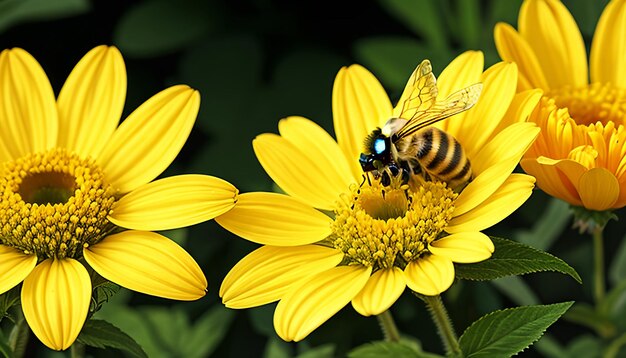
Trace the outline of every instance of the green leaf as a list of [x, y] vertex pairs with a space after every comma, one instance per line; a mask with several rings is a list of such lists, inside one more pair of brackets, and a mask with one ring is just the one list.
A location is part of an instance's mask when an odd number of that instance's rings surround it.
[[207, 14], [211, 13], [203, 1], [183, 1], [153, 0], [139, 3], [124, 14], [117, 25], [113, 34], [114, 42], [122, 51], [125, 55], [133, 57], [149, 57], [167, 54], [179, 50], [202, 37], [209, 29], [209, 24], [213, 23]]
[[348, 354], [348, 358], [437, 358], [442, 356], [424, 352], [408, 345], [402, 342], [397, 342], [377, 341], [362, 345], [352, 350]]
[[85, 323], [77, 339], [77, 341], [86, 345], [98, 348], [113, 348], [122, 350], [130, 354], [134, 357], [148, 357], [139, 344], [131, 337], [110, 323], [103, 320], [92, 320], [85, 321]]
[[263, 357], [266, 358], [291, 358], [290, 349], [289, 344], [277, 338], [272, 337], [268, 339], [268, 340], [264, 350]]
[[472, 48], [479, 47], [480, 36], [483, 22], [480, 16], [480, 3], [476, 0], [464, 0], [453, 3], [457, 7], [451, 11], [445, 11], [448, 22], [448, 27], [455, 30], [455, 37], [459, 38], [463, 48]]
[[507, 276], [516, 275], [520, 275], [537, 272], [549, 271], [553, 271], [569, 275], [580, 283], [582, 282], [580, 277], [574, 269], [562, 260], [550, 254], [510, 240], [494, 237], [491, 238], [495, 246], [495, 251], [490, 259], [474, 264], [455, 264], [455, 271], [456, 277], [460, 279], [477, 280], [491, 280]]
[[21, 23], [30, 21], [47, 20], [73, 16], [87, 12], [91, 6], [87, 0], [57, 0], [53, 1], [45, 0], [5, 0], [0, 2], [0, 32], [5, 30], [14, 25]]
[[196, 321], [194, 325], [190, 328], [189, 333], [183, 337], [179, 337], [183, 343], [181, 347], [181, 356], [188, 357], [209, 357], [221, 342], [228, 331], [235, 315], [233, 311], [227, 309], [221, 305], [215, 305]]
[[614, 257], [609, 269], [609, 280], [615, 285], [626, 277], [626, 236], [621, 239], [621, 243]]
[[539, 217], [537, 222], [528, 230], [518, 230], [513, 235], [514, 240], [541, 250], [548, 250], [556, 239], [557, 239], [571, 219], [571, 212], [567, 203], [561, 200], [551, 198], [546, 208]]
[[515, 355], [525, 349], [542, 336], [546, 329], [562, 316], [574, 302], [565, 302], [557, 304], [518, 307], [494, 312], [480, 318], [467, 328], [459, 340], [460, 345], [465, 357], [502, 357]]
[[381, 83], [399, 95], [403, 89], [410, 75], [417, 65], [424, 59], [430, 59], [433, 66], [433, 71], [438, 74], [448, 63], [452, 55], [448, 49], [440, 49], [427, 46], [412, 38], [394, 37], [373, 37], [359, 40], [355, 42], [354, 47], [355, 54], [358, 60], [377, 76]]
[[443, 17], [438, 6], [439, 2], [436, 0], [379, 0], [380, 4], [393, 16], [403, 23], [410, 29], [425, 39], [429, 47], [442, 48], [447, 47], [446, 29], [441, 20]]
[[509, 276], [490, 281], [494, 286], [516, 304], [521, 305], [529, 305], [538, 304], [539, 300], [538, 298], [527, 284], [518, 276]]
[[335, 346], [334, 344], [325, 344], [308, 350], [302, 353], [297, 355], [296, 358], [334, 358]]
[[0, 295], [0, 321], [5, 317], [9, 309], [20, 302], [20, 298], [21, 286], [18, 285], [10, 290]]
[[1, 329], [0, 331], [0, 355], [5, 358], [11, 358], [14, 356], [11, 348], [8, 342], [7, 338], [2, 331]]
[[615, 327], [606, 315], [597, 311], [593, 306], [583, 302], [577, 302], [567, 313], [564, 318], [566, 321], [577, 323], [593, 329], [601, 336], [608, 337], [615, 334]]

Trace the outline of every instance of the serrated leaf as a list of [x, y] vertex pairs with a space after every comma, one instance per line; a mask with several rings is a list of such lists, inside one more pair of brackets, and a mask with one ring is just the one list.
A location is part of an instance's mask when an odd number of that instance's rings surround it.
[[528, 230], [519, 230], [514, 232], [513, 237], [516, 241], [541, 250], [547, 250], [559, 236], [570, 220], [571, 216], [571, 212], [567, 203], [561, 200], [551, 198], [546, 208], [541, 214], [533, 226]]
[[362, 345], [352, 350], [348, 354], [348, 358], [437, 358], [442, 356], [424, 352], [420, 350], [416, 350], [412, 347], [406, 345], [401, 342], [397, 342], [377, 341], [378, 342], [373, 342]]
[[580, 277], [574, 269], [562, 260], [550, 254], [522, 244], [510, 240], [494, 237], [491, 238], [495, 246], [495, 251], [490, 259], [474, 264], [455, 264], [455, 271], [456, 277], [460, 279], [477, 280], [481, 281], [490, 280], [513, 275], [520, 275], [537, 272], [552, 271], [566, 274], [570, 276], [580, 283], [582, 282]]
[[480, 318], [467, 328], [459, 340], [459, 344], [465, 356], [474, 358], [483, 357], [503, 357], [515, 355], [525, 349], [542, 336], [546, 329], [562, 316], [574, 302], [565, 302], [556, 304], [518, 307], [494, 312]]
[[189, 333], [181, 339], [183, 343], [181, 347], [181, 355], [187, 357], [209, 357], [221, 342], [229, 329], [234, 316], [234, 312], [225, 308], [221, 305], [216, 305], [197, 320], [193, 326], [189, 329]]
[[404, 87], [408, 78], [417, 65], [424, 59], [430, 59], [433, 66], [433, 72], [438, 74], [450, 60], [451, 56], [451, 52], [447, 49], [440, 49], [427, 46], [419, 42], [412, 38], [396, 37], [373, 37], [359, 40], [355, 42], [354, 47], [355, 54], [359, 61], [375, 74], [380, 81], [394, 92], [399, 93]]
[[90, 346], [98, 348], [113, 348], [122, 350], [128, 353], [134, 357], [148, 357], [139, 344], [131, 337], [110, 323], [103, 320], [92, 320], [85, 321], [85, 323], [77, 339], [78, 342]]
[[138, 57], [148, 57], [167, 54], [180, 49], [198, 39], [207, 32], [212, 21], [207, 14], [211, 12], [206, 8], [206, 3], [199, 1], [185, 1], [151, 0], [153, 1], [140, 2], [124, 14], [117, 25], [113, 35], [115, 44], [120, 47], [125, 56]]
[[12, 26], [23, 22], [41, 20], [47, 20], [77, 15], [89, 11], [90, 5], [87, 0], [57, 0], [53, 1], [45, 0], [5, 0], [0, 2], [0, 32], [1, 32]]
[[335, 344], [326, 344], [316, 347], [312, 348], [302, 353], [297, 355], [296, 358], [330, 358], [334, 357], [335, 348]]
[[440, 3], [435, 0], [379, 0], [380, 4], [393, 16], [417, 34], [423, 37], [430, 47], [442, 48], [447, 47], [446, 29], [441, 20], [442, 15], [438, 6]]

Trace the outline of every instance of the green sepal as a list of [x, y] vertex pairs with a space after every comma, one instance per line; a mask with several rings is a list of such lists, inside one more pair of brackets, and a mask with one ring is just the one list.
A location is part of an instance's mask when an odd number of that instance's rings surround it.
[[492, 312], [480, 318], [467, 328], [459, 340], [459, 344], [465, 357], [506, 357], [515, 355], [527, 348], [541, 337], [547, 328], [559, 319], [571, 306], [573, 302], [557, 303], [559, 304], [526, 306], [513, 308]]
[[495, 250], [492, 256], [487, 260], [472, 264], [455, 264], [455, 276], [460, 279], [484, 281], [515, 275], [522, 275], [536, 272], [553, 271], [569, 275], [581, 284], [582, 280], [575, 270], [562, 260], [546, 252], [506, 239], [495, 237], [490, 237], [495, 246]]
[[77, 339], [78, 342], [88, 346], [99, 348], [112, 348], [122, 350], [134, 357], [148, 358], [148, 357], [141, 346], [131, 337], [107, 321], [90, 319], [91, 320], [86, 321]]

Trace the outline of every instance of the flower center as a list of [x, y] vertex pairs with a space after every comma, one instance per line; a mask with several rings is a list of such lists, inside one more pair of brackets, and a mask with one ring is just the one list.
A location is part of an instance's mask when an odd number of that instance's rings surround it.
[[82, 159], [62, 149], [52, 149], [47, 152], [32, 154], [3, 164], [0, 173], [0, 241], [4, 244], [18, 249], [28, 254], [36, 254], [40, 259], [49, 258], [81, 257], [84, 244], [93, 245], [116, 227], [106, 219], [115, 201], [114, 191], [110, 185], [105, 183], [103, 173], [93, 160]]
[[335, 210], [335, 219], [332, 225], [331, 241], [334, 247], [344, 252], [344, 264], [359, 264], [377, 269], [395, 266], [404, 268], [408, 262], [415, 260], [427, 252], [428, 244], [439, 237], [451, 219], [457, 195], [442, 182], [425, 182], [413, 190], [406, 185], [397, 188], [385, 187], [375, 181], [371, 185], [353, 186], [350, 194], [346, 195]]
[[577, 88], [565, 87], [547, 92], [546, 97], [554, 99], [556, 105], [561, 108], [567, 108], [571, 117], [575, 120], [577, 124], [587, 125], [599, 122], [606, 124], [612, 121], [617, 124], [624, 124], [624, 120], [626, 113], [626, 90], [615, 87], [610, 84], [595, 83], [588, 86]]

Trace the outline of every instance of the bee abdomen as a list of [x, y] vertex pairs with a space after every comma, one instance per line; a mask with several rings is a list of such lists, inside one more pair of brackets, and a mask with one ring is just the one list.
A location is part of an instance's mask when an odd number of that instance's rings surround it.
[[419, 132], [421, 146], [417, 153], [417, 157], [420, 164], [430, 175], [440, 180], [447, 182], [453, 187], [467, 182], [471, 177], [471, 167], [468, 159], [460, 143], [451, 135], [439, 129], [433, 127], [429, 127]]

